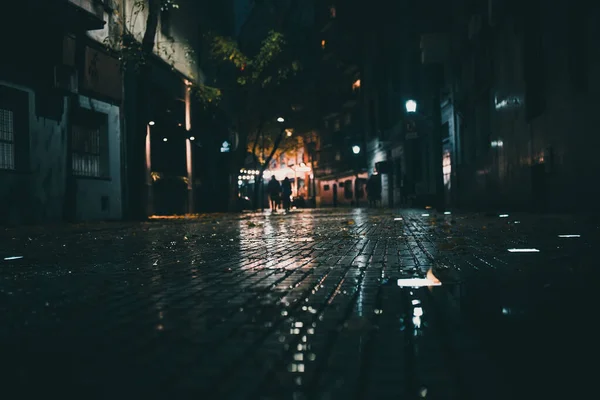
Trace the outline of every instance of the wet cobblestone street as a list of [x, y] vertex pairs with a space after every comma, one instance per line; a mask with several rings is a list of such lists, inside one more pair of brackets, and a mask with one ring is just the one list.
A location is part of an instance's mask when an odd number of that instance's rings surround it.
[[[203, 216], [192, 220], [164, 220], [141, 223], [107, 223], [66, 228], [5, 230], [0, 233], [0, 380], [7, 399], [39, 398], [120, 399], [164, 398], [183, 399], [465, 399], [575, 398], [586, 393], [593, 383], [588, 367], [591, 343], [595, 342], [596, 283], [598, 275], [597, 247], [600, 242], [600, 221], [595, 217], [514, 215], [444, 214], [429, 210], [345, 210], [301, 210], [288, 215], [265, 213]], [[398, 279], [424, 278], [430, 269], [443, 283], [437, 287], [400, 287]], [[538, 252], [521, 252], [508, 249], [534, 249]]]

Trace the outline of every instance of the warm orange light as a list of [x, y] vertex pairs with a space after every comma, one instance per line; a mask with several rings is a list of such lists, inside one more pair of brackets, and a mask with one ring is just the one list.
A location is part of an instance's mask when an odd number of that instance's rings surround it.
[[439, 279], [433, 274], [433, 272], [432, 268], [430, 268], [427, 273], [427, 279], [428, 279], [436, 284], [437, 284], [441, 283]]
[[186, 89], [185, 96], [185, 126], [187, 131], [191, 131], [191, 87], [188, 86]]
[[358, 79], [352, 84], [352, 89], [355, 90], [359, 89], [361, 86], [361, 81], [362, 80]]
[[326, 42], [327, 41], [323, 40], [321, 42], [321, 46], [324, 50], [326, 43]]
[[192, 153], [191, 142], [188, 138], [186, 141], [186, 165], [188, 181], [187, 183], [188, 189], [192, 189], [193, 188], [193, 184], [192, 157]]
[[151, 168], [151, 130], [150, 126], [147, 126], [147, 132], [145, 140], [145, 150], [146, 172], [146, 181], [147, 185], [152, 183]]

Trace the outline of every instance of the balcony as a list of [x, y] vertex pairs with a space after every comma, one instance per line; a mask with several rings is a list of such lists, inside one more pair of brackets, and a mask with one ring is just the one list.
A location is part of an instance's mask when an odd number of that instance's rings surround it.
[[90, 30], [96, 30], [103, 29], [105, 23], [104, 19], [105, 5], [103, 0], [66, 0], [66, 5], [65, 20], [75, 24], [79, 27], [89, 31]]

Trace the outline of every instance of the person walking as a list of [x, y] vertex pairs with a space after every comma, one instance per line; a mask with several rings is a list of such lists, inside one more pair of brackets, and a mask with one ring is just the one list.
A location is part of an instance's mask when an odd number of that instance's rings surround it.
[[280, 200], [281, 186], [274, 175], [273, 175], [267, 186], [267, 191], [269, 195], [271, 211], [274, 212], [276, 211]]
[[366, 188], [368, 201], [370, 207], [376, 207], [381, 200], [381, 182], [379, 174], [372, 174], [369, 178], [367, 182]]
[[291, 200], [292, 188], [291, 182], [288, 177], [285, 177], [285, 178], [282, 183], [281, 187], [282, 189], [282, 193], [283, 207], [286, 212], [289, 212], [291, 204]]

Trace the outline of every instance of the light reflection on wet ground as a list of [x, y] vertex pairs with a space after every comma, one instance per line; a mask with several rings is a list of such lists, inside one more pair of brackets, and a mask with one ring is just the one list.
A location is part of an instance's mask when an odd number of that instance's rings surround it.
[[[206, 215], [195, 220], [106, 225], [100, 230], [4, 232], [0, 256], [0, 311], [5, 317], [0, 332], [3, 359], [11, 368], [6, 379], [25, 394], [44, 387], [47, 393], [67, 385], [69, 392], [94, 393], [99, 397], [159, 397], [163, 395], [209, 398], [366, 398], [512, 399], [540, 395], [550, 398], [561, 390], [578, 391], [565, 382], [586, 372], [577, 369], [577, 342], [564, 346], [565, 337], [585, 338], [591, 331], [574, 330], [573, 321], [586, 321], [593, 296], [588, 288], [597, 271], [592, 251], [599, 238], [597, 225], [557, 217], [452, 215], [419, 211], [315, 210], [285, 214]], [[440, 278], [442, 286], [428, 287], [398, 286], [398, 280], [433, 278]], [[509, 248], [537, 248], [539, 253], [509, 253]]]

